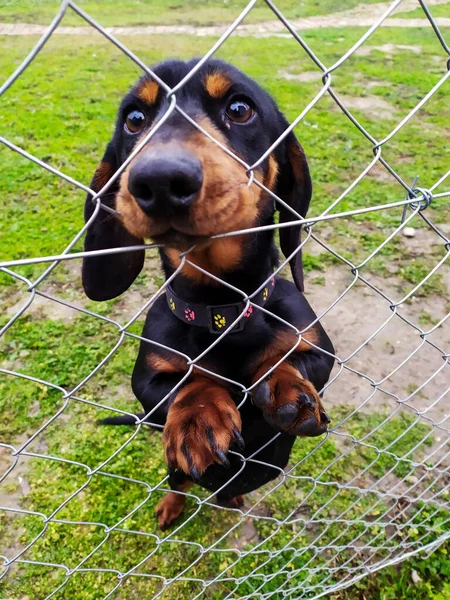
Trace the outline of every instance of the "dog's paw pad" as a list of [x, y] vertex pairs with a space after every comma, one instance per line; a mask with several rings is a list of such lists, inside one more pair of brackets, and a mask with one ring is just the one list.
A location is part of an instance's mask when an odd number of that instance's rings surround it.
[[271, 398], [271, 392], [270, 387], [267, 381], [263, 381], [257, 386], [253, 392], [252, 396], [252, 400], [255, 405], [262, 409], [270, 404]]
[[290, 427], [297, 417], [299, 410], [299, 406], [295, 402], [291, 402], [283, 405], [276, 410], [275, 421], [282, 427]]
[[268, 379], [257, 385], [253, 393], [253, 403], [262, 410], [266, 421], [270, 424], [288, 434], [302, 436], [317, 436], [326, 432], [330, 419], [323, 409], [319, 395], [311, 383], [303, 378], [295, 368], [289, 365], [284, 365], [271, 373]]

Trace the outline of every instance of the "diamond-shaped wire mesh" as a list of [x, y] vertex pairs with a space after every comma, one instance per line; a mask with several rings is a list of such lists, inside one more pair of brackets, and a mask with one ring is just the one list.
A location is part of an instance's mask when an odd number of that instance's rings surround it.
[[[86, 575], [109, 578], [109, 592], [94, 597], [114, 598], [130, 580], [150, 582], [154, 586], [146, 598], [165, 597], [166, 592], [176, 593], [178, 584], [191, 584], [189, 597], [258, 598], [318, 598], [348, 586], [371, 573], [424, 551], [432, 552], [450, 537], [448, 490], [448, 415], [437, 414], [435, 408], [449, 392], [449, 353], [436, 340], [435, 333], [444, 326], [449, 315], [425, 328], [412, 319], [406, 308], [416, 292], [440, 269], [450, 255], [450, 240], [426, 213], [433, 200], [450, 196], [450, 191], [441, 191], [450, 173], [446, 173], [427, 190], [406, 184], [395, 168], [395, 154], [389, 162], [382, 153], [396, 135], [450, 78], [449, 70], [384, 139], [375, 139], [354, 116], [333, 87], [333, 74], [350, 58], [403, 2], [396, 0], [334, 65], [326, 67], [271, 0], [264, 1], [298, 44], [298, 53], [306, 53], [321, 72], [323, 85], [274, 145], [251, 166], [211, 138], [246, 169], [250, 183], [270, 193], [253, 173], [290, 131], [300, 124], [321, 99], [327, 94], [366, 139], [375, 156], [353, 182], [319, 216], [303, 218], [295, 212], [290, 226], [301, 223], [305, 232], [301, 246], [315, 243], [346, 269], [349, 277], [329, 305], [321, 307], [318, 320], [334, 315], [345, 302], [356, 313], [367, 309], [352, 302], [354, 290], [363, 288], [372, 301], [373, 318], [370, 334], [355, 332], [352, 345], [337, 348], [336, 367], [325, 390], [325, 401], [346, 389], [356, 396], [324, 438], [305, 445], [276, 480], [251, 496], [243, 508], [231, 510], [229, 526], [201, 544], [186, 528], [204, 517], [205, 510], [224, 511], [215, 504], [213, 495], [192, 491], [186, 493], [193, 506], [185, 520], [166, 534], [133, 528], [133, 518], [168, 491], [167, 477], [159, 472], [147, 480], [114, 473], [114, 462], [124, 456], [133, 461], [134, 442], [151, 420], [150, 412], [113, 452], [94, 466], [80, 460], [71, 460], [45, 451], [45, 432], [71, 416], [71, 411], [90, 407], [115, 414], [131, 414], [102, 403], [86, 391], [91, 380], [99, 376], [126, 345], [143, 339], [132, 325], [166, 289], [167, 281], [130, 318], [117, 321], [40, 289], [58, 266], [67, 261], [79, 262], [86, 253], [72, 251], [90, 224], [108, 209], [101, 199], [135, 155], [154, 135], [156, 127], [143, 139], [112, 179], [97, 193], [3, 137], [0, 141], [8, 148], [91, 195], [96, 208], [88, 222], [58, 255], [1, 261], [0, 270], [23, 285], [23, 302], [0, 331], [14, 337], [14, 326], [40, 298], [84, 314], [112, 331], [110, 348], [90, 373], [75, 386], [56, 385], [16, 369], [0, 368], [1, 377], [18, 379], [18, 394], [26, 383], [55, 396], [55, 410], [32, 435], [15, 444], [0, 443], [9, 466], [0, 476], [0, 484], [7, 484], [14, 472], [22, 473], [23, 464], [45, 461], [66, 467], [65, 477], [76, 475], [72, 493], [54, 504], [53, 512], [42, 513], [37, 502], [26, 508], [14, 503], [0, 507], [7, 519], [25, 518], [34, 534], [26, 543], [12, 547], [2, 559], [1, 578], [13, 577], [27, 567], [42, 567], [41, 577], [48, 577], [51, 590], [46, 597], [62, 594], [70, 581], [82, 588]], [[422, 219], [443, 249], [443, 255], [421, 281], [400, 298], [367, 277], [363, 268], [415, 219]], [[315, 228], [317, 224], [395, 208], [406, 208], [398, 227], [358, 265], [341, 255]], [[125, 495], [131, 487], [139, 490], [137, 503], [115, 523], [72, 520], [66, 509], [80, 497], [91, 493], [93, 502], [103, 502], [109, 480], [119, 481]], [[397, 182], [404, 199], [373, 205], [369, 199], [364, 207], [339, 212], [342, 202], [375, 166], [382, 166]], [[21, 65], [0, 88], [0, 96], [10, 89], [56, 30], [66, 12], [72, 10], [115, 45], [141, 69], [157, 79], [149, 67], [114, 36], [71, 1], [64, 1], [51, 25]], [[64, 562], [46, 562], [33, 557], [33, 548], [43, 543], [60, 544], [59, 529], [84, 529], [91, 540], [90, 551], [81, 556], [69, 549]], [[158, 128], [176, 111], [209, 138], [210, 136], [177, 105], [177, 93], [189, 79], [227, 40], [259, 1], [252, 0], [188, 75], [173, 89], [159, 81], [171, 103]], [[400, 361], [392, 359], [390, 372], [372, 374], [371, 353], [384, 351], [377, 342], [394, 322], [401, 323], [408, 346]], [[419, 370], [424, 353], [435, 358], [435, 367], [406, 397], [394, 383], [397, 373], [412, 367]], [[119, 552], [126, 552], [126, 541], [116, 552], [117, 564], [110, 563], [102, 552], [119, 538], [141, 537], [141, 553], [123, 568]], [[346, 426], [369, 406], [381, 406], [384, 402], [389, 411], [357, 434]], [[314, 469], [315, 455], [323, 451], [330, 440], [336, 443], [325, 468]], [[32, 280], [19, 273], [21, 265], [48, 264], [39, 278]], [[283, 513], [271, 513], [266, 504], [283, 491], [289, 499]], [[176, 575], [167, 576], [167, 562], [178, 547], [183, 549], [185, 560], [176, 568]], [[418, 0], [447, 57], [450, 50], [424, 2]], [[257, 522], [261, 525], [260, 536], [249, 536], [244, 545], [236, 542], [237, 533]], [[439, 380], [435, 397], [426, 404], [416, 402], [422, 388]], [[206, 351], [202, 356], [188, 356], [189, 370], [179, 386], [187, 379]], [[399, 418], [401, 425], [390, 438], [382, 435], [387, 426]], [[263, 310], [251, 300], [268, 282], [249, 296], [241, 292], [247, 307]], [[248, 403], [254, 385], [247, 389], [239, 382], [232, 382], [241, 388]], [[361, 468], [354, 469], [354, 456], [361, 456]], [[258, 453], [241, 461], [258, 463]], [[188, 260], [184, 254], [174, 278]], [[414, 430], [414, 443], [402, 444]], [[154, 249], [151, 243], [134, 249]], [[70, 546], [70, 532], [63, 543]], [[123, 251], [119, 248], [95, 254]], [[304, 333], [291, 326], [299, 337]]]

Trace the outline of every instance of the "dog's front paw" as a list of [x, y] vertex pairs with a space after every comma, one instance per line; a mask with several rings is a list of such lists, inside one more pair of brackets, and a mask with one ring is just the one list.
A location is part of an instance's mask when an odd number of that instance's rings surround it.
[[305, 436], [317, 436], [326, 432], [330, 420], [324, 410], [319, 396], [312, 383], [304, 379], [296, 368], [289, 364], [283, 362], [271, 373], [267, 379], [258, 384], [253, 393], [253, 403], [263, 411], [266, 421], [283, 431], [292, 435]]
[[198, 378], [188, 384], [179, 391], [173, 403], [169, 409], [163, 435], [166, 461], [171, 470], [180, 469], [191, 476], [194, 480], [198, 480], [207, 467], [215, 462], [228, 468], [229, 462], [226, 455], [232, 442], [236, 442], [241, 448], [244, 444], [240, 434], [241, 428], [241, 420], [239, 412], [226, 389], [207, 378]]

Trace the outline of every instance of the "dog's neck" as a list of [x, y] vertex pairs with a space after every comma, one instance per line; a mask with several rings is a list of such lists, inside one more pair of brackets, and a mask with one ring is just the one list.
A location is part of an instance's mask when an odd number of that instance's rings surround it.
[[[190, 261], [203, 269], [212, 273], [221, 280], [246, 293], [250, 294], [257, 290], [261, 284], [269, 278], [278, 263], [278, 252], [274, 243], [272, 231], [249, 235], [236, 241], [231, 238], [221, 238], [221, 244], [216, 248], [209, 247], [187, 256]], [[242, 295], [236, 292], [200, 271], [194, 266], [185, 263], [178, 274], [171, 282], [171, 286], [175, 293], [186, 301], [201, 302], [208, 304], [221, 304], [237, 302], [242, 300]], [[179, 251], [161, 250], [162, 265], [167, 280], [180, 264]], [[230, 240], [232, 242], [223, 244], [222, 240]], [[238, 245], [240, 252], [235, 252]]]

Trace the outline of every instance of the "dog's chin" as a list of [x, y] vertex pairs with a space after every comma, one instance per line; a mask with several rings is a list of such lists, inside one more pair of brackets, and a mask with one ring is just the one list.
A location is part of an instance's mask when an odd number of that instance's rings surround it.
[[182, 251], [186, 251], [194, 246], [199, 247], [203, 247], [209, 243], [210, 238], [206, 236], [197, 235], [184, 233], [170, 227], [166, 232], [157, 235], [153, 235], [152, 238], [155, 243], [159, 244]]

